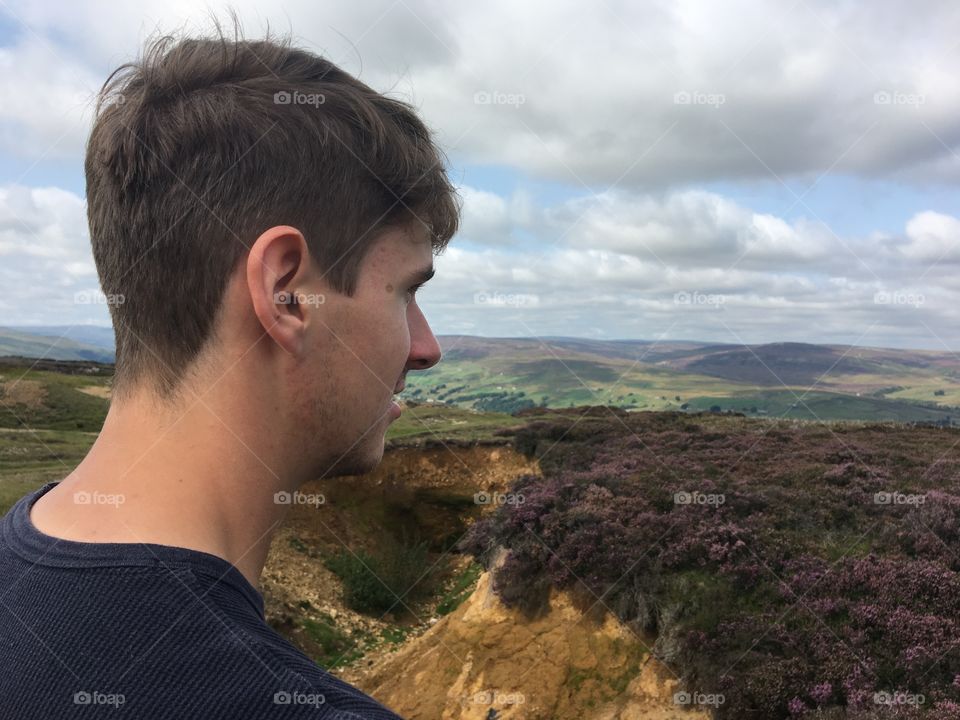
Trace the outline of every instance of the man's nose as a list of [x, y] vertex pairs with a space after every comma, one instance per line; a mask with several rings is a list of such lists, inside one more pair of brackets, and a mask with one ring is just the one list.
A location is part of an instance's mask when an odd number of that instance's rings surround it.
[[434, 366], [440, 361], [442, 354], [441, 348], [420, 308], [415, 306], [410, 309], [413, 315], [410, 319], [411, 345], [410, 354], [407, 365], [409, 369], [424, 370]]

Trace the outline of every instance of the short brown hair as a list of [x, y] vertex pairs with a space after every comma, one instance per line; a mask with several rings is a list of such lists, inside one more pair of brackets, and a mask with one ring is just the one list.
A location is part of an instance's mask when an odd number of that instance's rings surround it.
[[419, 219], [428, 225], [435, 253], [442, 251], [459, 226], [460, 202], [447, 176], [444, 156], [411, 105], [378, 93], [323, 57], [292, 46], [289, 38], [250, 41], [225, 37], [218, 25], [214, 38], [179, 38], [167, 34], [149, 42], [139, 59], [115, 69], [100, 91], [85, 160], [90, 240], [104, 294], [116, 300], [109, 305], [116, 338], [115, 394], [141, 380], [148, 380], [162, 398], [174, 395], [182, 375], [210, 337], [229, 276], [259, 234], [275, 225], [291, 225], [303, 231], [312, 255], [335, 290], [352, 296], [362, 258], [383, 229]]

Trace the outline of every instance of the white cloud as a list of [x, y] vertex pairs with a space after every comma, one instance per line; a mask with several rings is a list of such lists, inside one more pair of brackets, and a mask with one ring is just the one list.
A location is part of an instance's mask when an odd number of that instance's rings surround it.
[[459, 237], [472, 242], [482, 242], [486, 244], [508, 244], [512, 241], [516, 242], [516, 230], [532, 229], [539, 221], [539, 213], [526, 191], [518, 190], [511, 198], [505, 198], [495, 193], [464, 185], [457, 188], [463, 200], [463, 209]]
[[99, 84], [95, 75], [66, 59], [48, 42], [31, 35], [12, 47], [0, 48], [0, 121], [0, 145], [5, 151], [36, 159], [44, 157], [77, 159], [79, 168], [92, 114], [92, 104]]
[[[439, 274], [423, 294], [439, 331], [491, 334], [594, 334], [607, 337], [680, 337], [722, 340], [821, 339], [849, 342], [872, 326], [862, 343], [939, 346], [930, 333], [949, 339], [960, 320], [960, 219], [920, 207], [902, 230], [839, 235], [796, 199], [796, 216], [758, 211], [719, 193], [697, 188], [708, 181], [771, 181], [846, 173], [923, 183], [960, 180], [960, 161], [951, 149], [960, 143], [960, 97], [954, 89], [960, 58], [953, 4], [932, 0], [920, 11], [888, 0], [865, 4], [805, 0], [796, 4], [606, 1], [598, 5], [491, 2], [440, 6], [424, 0], [323, 6], [299, 0], [277, 7], [241, 0], [235, 3], [249, 36], [259, 35], [265, 23], [294, 35], [376, 88], [412, 100], [456, 158], [584, 189], [581, 196], [540, 205], [523, 187], [510, 194], [464, 185], [463, 231], [438, 262]], [[116, 66], [132, 58], [150, 31], [208, 26], [206, 11], [185, 0], [148, 0], [141, 4], [8, 0], [13, 40], [0, 50], [0, 151], [34, 160], [65, 157], [80, 173], [93, 93]], [[108, 319], [104, 306], [76, 306], [72, 294], [97, 288], [81, 197], [60, 189], [8, 186], [0, 189], [0, 276], [5, 321], [48, 323]], [[875, 301], [878, 292], [925, 296], [920, 308]], [[723, 295], [722, 307], [676, 303], [675, 294]], [[476, 293], [506, 294], [479, 305]]]
[[620, 190], [574, 198], [553, 207], [543, 208], [534, 213], [494, 193], [467, 188], [463, 193], [466, 224], [463, 236], [473, 242], [493, 247], [507, 244], [504, 239], [515, 238], [521, 229], [538, 239], [540, 245], [547, 247], [597, 248], [648, 260], [661, 267], [681, 264], [688, 268], [709, 266], [775, 270], [802, 267], [813, 270], [819, 265], [830, 265], [841, 254], [847, 254], [828, 228], [821, 223], [801, 219], [791, 221], [769, 214], [755, 212], [715, 193], [693, 190], [654, 195]]
[[[887, 259], [877, 252], [870, 273], [842, 254], [794, 248], [812, 233], [801, 224], [750, 211], [721, 196], [697, 192], [657, 197], [623, 194], [606, 196], [600, 213], [586, 216], [565, 243], [503, 244], [500, 236], [525, 223], [525, 207], [487, 193], [467, 193], [464, 209], [498, 208], [497, 221], [485, 229], [497, 235], [490, 244], [477, 234], [474, 245], [460, 247], [456, 240], [437, 260], [438, 274], [422, 293], [424, 307], [438, 332], [472, 332], [491, 335], [591, 335], [611, 337], [671, 337], [736, 342], [735, 334], [751, 341], [798, 339], [853, 342], [868, 328], [874, 328], [860, 344], [940, 347], [938, 337], [950, 338], [960, 318], [960, 287], [952, 272], [929, 272], [938, 255], [955, 248], [960, 219], [932, 212], [920, 212], [908, 222], [901, 236], [887, 239]], [[105, 306], [89, 300], [99, 287], [87, 237], [84, 199], [60, 188], [0, 187], [0, 241], [3, 323], [109, 322]], [[581, 207], [586, 201], [574, 198], [551, 213], [540, 239], [563, 233], [564, 223], [577, 221], [568, 209]], [[658, 257], [629, 243], [630, 233], [657, 226], [646, 238], [663, 252]], [[747, 262], [753, 252], [763, 253], [763, 262]], [[867, 254], [854, 238], [843, 240]]]
[[[577, 198], [545, 210], [539, 236], [542, 247], [504, 246], [499, 237], [515, 228], [505, 199], [467, 194], [464, 207], [498, 207], [496, 237], [487, 244], [476, 234], [471, 239], [486, 246], [466, 249], [453, 244], [438, 260], [438, 274], [422, 297], [429, 319], [444, 332], [472, 332], [491, 335], [594, 335], [600, 337], [668, 337], [720, 341], [812, 340], [943, 349], [940, 339], [953, 337], [960, 314], [960, 286], [950, 269], [933, 264], [946, 247], [955, 251], [960, 219], [931, 212], [917, 213], [898, 236], [836, 237], [821, 224], [756, 213], [714, 193], [691, 191], [655, 196], [620, 191], [595, 198]], [[566, 239], [551, 244], [549, 237]]]
[[96, 292], [99, 284], [89, 244], [84, 200], [73, 193], [57, 188], [31, 188], [20, 186], [0, 187], [0, 284], [4, 291], [0, 303], [5, 308], [0, 324], [60, 324], [64, 322], [92, 322], [110, 324], [105, 305], [79, 304], [74, 299], [77, 292]]
[[[322, 7], [302, 0], [271, 9], [247, 0], [236, 5], [249, 35], [258, 35], [268, 21], [277, 30], [292, 29], [301, 42], [328, 56], [376, 87], [414, 100], [446, 143], [468, 160], [512, 166], [525, 172], [565, 182], [660, 189], [679, 183], [724, 179], [781, 177], [825, 171], [960, 180], [960, 163], [950, 150], [960, 138], [954, 119], [960, 109], [960, 96], [953, 90], [960, 60], [952, 3], [926, 2], [922, 13], [900, 3], [840, 4], [811, 0], [794, 4], [685, 2], [579, 4], [492, 2], [438, 6], [425, 0]], [[77, 133], [76, 93], [95, 89], [113, 67], [135, 55], [143, 38], [153, 30], [208, 27], [207, 12], [186, 1], [104, 5], [95, 1], [37, 3], [10, 0], [11, 14], [31, 28], [0, 56], [4, 92], [18, 98], [0, 113], [0, 136], [9, 142], [33, 133], [28, 153], [67, 134], [60, 147], [80, 158], [83, 133]], [[476, 104], [477, 93], [486, 93], [487, 103]]]
[[919, 213], [912, 217], [906, 227], [906, 235], [909, 243], [901, 246], [900, 250], [905, 257], [920, 261], [950, 264], [960, 262], [960, 220], [954, 217], [931, 211]]

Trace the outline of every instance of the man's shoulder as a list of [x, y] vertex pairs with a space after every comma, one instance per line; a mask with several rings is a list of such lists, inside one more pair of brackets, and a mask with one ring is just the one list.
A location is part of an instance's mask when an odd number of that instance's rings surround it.
[[[0, 668], [0, 719], [37, 720], [53, 717], [87, 717], [103, 703], [123, 708], [127, 716], [170, 720], [183, 717], [227, 718], [306, 717], [342, 720], [398, 718], [366, 695], [325, 671], [266, 622], [262, 595], [225, 559], [175, 546], [71, 542], [40, 533], [29, 521], [29, 501], [40, 493], [24, 497], [0, 522]], [[20, 698], [29, 709], [26, 713], [3, 705], [7, 698]]]
[[269, 678], [260, 678], [272, 691], [270, 698], [275, 710], [282, 705], [285, 713], [296, 711], [294, 716], [299, 717], [301, 712], [311, 711], [310, 717], [317, 717], [316, 711], [325, 707], [332, 711], [334, 707], [345, 719], [364, 718], [391, 720], [398, 720], [398, 716], [381, 705], [362, 691], [334, 675], [316, 663], [264, 622], [253, 635], [256, 643], [252, 649], [259, 649], [269, 654], [274, 668], [279, 668], [279, 673]]
[[[310, 717], [343, 720], [398, 720], [398, 716], [361, 691], [322, 668], [248, 607], [242, 612], [228, 611], [218, 602], [203, 610], [195, 609], [179, 631], [175, 627], [173, 645], [186, 661], [178, 672], [177, 684], [201, 687], [220, 694], [227, 706], [221, 708], [217, 697], [211, 698], [211, 707], [223, 712], [223, 717], [264, 717], [281, 713], [284, 718]], [[149, 673], [164, 673], [172, 655], [164, 652], [149, 663]], [[196, 636], [206, 640], [198, 646], [191, 640]], [[205, 632], [195, 632], [196, 625], [205, 626]]]

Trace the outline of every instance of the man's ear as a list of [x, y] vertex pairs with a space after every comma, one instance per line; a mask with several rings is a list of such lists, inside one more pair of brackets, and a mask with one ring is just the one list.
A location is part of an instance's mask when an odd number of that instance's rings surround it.
[[280, 347], [290, 354], [297, 355], [302, 351], [305, 329], [303, 308], [297, 301], [297, 297], [305, 292], [303, 283], [310, 271], [311, 258], [305, 238], [298, 229], [288, 226], [273, 226], [260, 235], [250, 249], [246, 262], [246, 280], [254, 311], [265, 333], [269, 334]]

